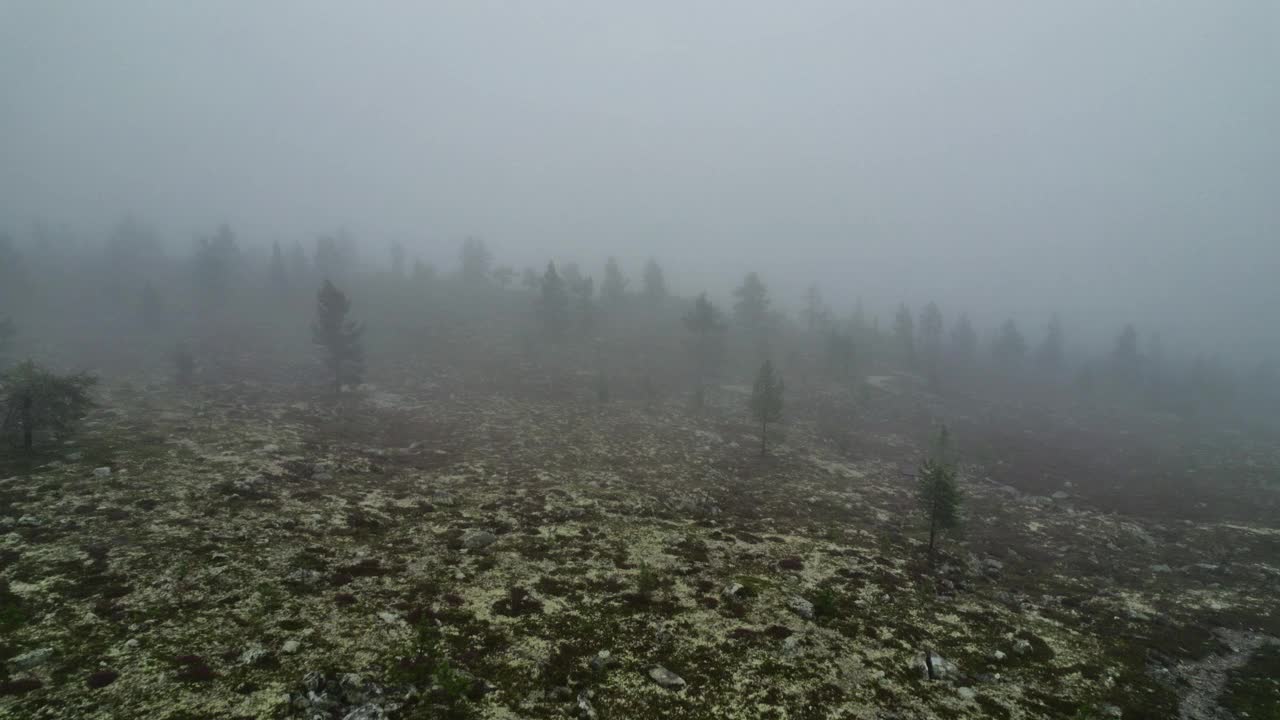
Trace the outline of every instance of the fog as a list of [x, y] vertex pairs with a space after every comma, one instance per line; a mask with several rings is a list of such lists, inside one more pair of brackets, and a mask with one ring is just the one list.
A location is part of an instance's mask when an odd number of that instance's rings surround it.
[[195, 233], [228, 221], [246, 242], [303, 239], [341, 225], [378, 251], [395, 239], [444, 265], [463, 236], [478, 235], [517, 267], [569, 255], [594, 266], [611, 254], [635, 267], [651, 256], [667, 259], [673, 284], [688, 293], [706, 287], [723, 296], [747, 269], [764, 273], [785, 305], [815, 281], [842, 312], [860, 296], [886, 320], [898, 301], [943, 303], [996, 321], [1010, 314], [1030, 324], [1058, 310], [1082, 331], [1109, 334], [1116, 321], [1131, 321], [1207, 351], [1276, 352], [1280, 229], [1280, 82], [1269, 69], [1280, 65], [1280, 11], [1273, 3], [801, 3], [649, 3], [627, 8], [588, 3], [395, 3], [374, 9], [345, 2], [158, 3], [9, 3], [0, 10], [0, 158], [0, 221], [14, 233], [41, 219], [100, 234], [127, 212], [145, 218], [184, 247]]
[[554, 719], [561, 718], [1214, 720], [1280, 716], [1280, 20], [1278, 2], [933, 0], [782, 2], [0, 0], [0, 718]]

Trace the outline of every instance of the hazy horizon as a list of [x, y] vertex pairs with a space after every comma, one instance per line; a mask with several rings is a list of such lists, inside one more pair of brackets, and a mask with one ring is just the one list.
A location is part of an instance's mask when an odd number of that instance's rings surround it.
[[803, 288], [815, 282], [841, 313], [861, 295], [884, 321], [895, 302], [939, 301], [949, 321], [963, 308], [991, 324], [1012, 313], [1034, 339], [1052, 310], [1101, 330], [1131, 320], [1170, 339], [1259, 356], [1280, 350], [1273, 309], [1280, 306], [1280, 207], [1280, 81], [1267, 69], [1280, 66], [1280, 7], [1266, 3], [1125, 5], [984, 3], [963, 7], [921, 3], [655, 4], [623, 8], [577, 3], [441, 3], [368, 7], [344, 3], [76, 4], [13, 2], [0, 9], [0, 81], [6, 89], [6, 112], [0, 115], [0, 227], [21, 237], [39, 219], [100, 236], [125, 213], [142, 217], [178, 245], [224, 221], [249, 245], [305, 240], [343, 225], [380, 261], [397, 239], [437, 263], [450, 263], [464, 235], [486, 238], [501, 262], [522, 266], [571, 257], [595, 274], [606, 256], [619, 256], [635, 284], [644, 258], [659, 257], [680, 293], [706, 287], [722, 298], [747, 270], [761, 271], [781, 307], [797, 308]]

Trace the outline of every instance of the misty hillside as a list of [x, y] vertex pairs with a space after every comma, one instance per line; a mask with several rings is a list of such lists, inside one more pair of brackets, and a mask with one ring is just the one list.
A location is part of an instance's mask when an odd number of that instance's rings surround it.
[[1271, 80], [1280, 16], [1270, 5], [758, 4], [677, 5], [233, 3], [203, 5], [132, 1], [97, 6], [19, 2], [0, 8], [0, 355], [0, 718], [305, 718], [309, 720], [584, 718], [1263, 720], [1280, 718], [1280, 204], [1279, 87]]

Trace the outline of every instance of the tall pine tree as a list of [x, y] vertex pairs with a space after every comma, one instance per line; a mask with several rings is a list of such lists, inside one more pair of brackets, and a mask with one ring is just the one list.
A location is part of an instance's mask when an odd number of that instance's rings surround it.
[[326, 279], [317, 295], [317, 317], [312, 327], [314, 343], [323, 349], [325, 356], [325, 364], [332, 374], [335, 393], [341, 393], [343, 385], [356, 385], [361, 382], [363, 373], [362, 325], [348, 318], [351, 304], [346, 295]]
[[928, 557], [931, 568], [934, 561], [937, 543], [940, 534], [958, 527], [960, 495], [957, 483], [957, 469], [950, 457], [950, 438], [947, 428], [943, 426], [933, 450], [922, 463], [918, 471], [917, 499], [928, 525]]

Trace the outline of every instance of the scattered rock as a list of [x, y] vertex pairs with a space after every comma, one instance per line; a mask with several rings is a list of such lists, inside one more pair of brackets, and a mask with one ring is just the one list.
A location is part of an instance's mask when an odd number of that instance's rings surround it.
[[343, 716], [343, 720], [384, 720], [387, 716], [385, 711], [381, 706], [374, 704], [366, 704], [358, 707]]
[[113, 670], [107, 669], [103, 669], [93, 673], [86, 679], [86, 685], [91, 689], [99, 689], [107, 686], [111, 684], [119, 677], [119, 673]]
[[242, 653], [239, 658], [239, 662], [244, 665], [251, 666], [261, 665], [270, 659], [270, 652], [261, 646], [251, 646]]
[[110, 467], [103, 466], [93, 469], [93, 476], [98, 479], [104, 479], [110, 477], [112, 471]]
[[815, 611], [813, 603], [799, 596], [791, 596], [787, 602], [787, 607], [793, 612], [804, 619], [809, 620], [814, 619]]
[[800, 650], [800, 644], [802, 640], [802, 636], [797, 634], [789, 636], [783, 640], [782, 647], [784, 655], [791, 656], [799, 654]]
[[684, 679], [667, 669], [661, 666], [654, 666], [648, 673], [651, 679], [661, 686], [671, 690], [677, 690], [685, 687], [686, 683]]
[[281, 648], [281, 652], [288, 654], [296, 653], [300, 648], [300, 643], [296, 640], [291, 639], [284, 642]]
[[32, 650], [17, 656], [11, 659], [10, 663], [15, 669], [22, 670], [30, 670], [44, 665], [51, 657], [53, 653], [53, 649], [49, 647], [45, 647]]
[[600, 650], [589, 660], [589, 665], [592, 671], [596, 673], [602, 673], [613, 663], [613, 659], [609, 650]]
[[962, 700], [969, 701], [973, 701], [976, 697], [976, 693], [971, 687], [961, 687], [957, 689], [957, 693]]
[[942, 680], [955, 675], [957, 671], [956, 665], [934, 652], [929, 652], [927, 656], [922, 652], [913, 658], [911, 666], [920, 673], [923, 680]]
[[494, 534], [484, 530], [471, 530], [462, 537], [462, 545], [469, 550], [481, 550], [491, 545], [498, 539]]
[[778, 567], [783, 570], [798, 571], [803, 570], [804, 566], [803, 560], [801, 558], [794, 556], [791, 556], [780, 559], [778, 563]]

